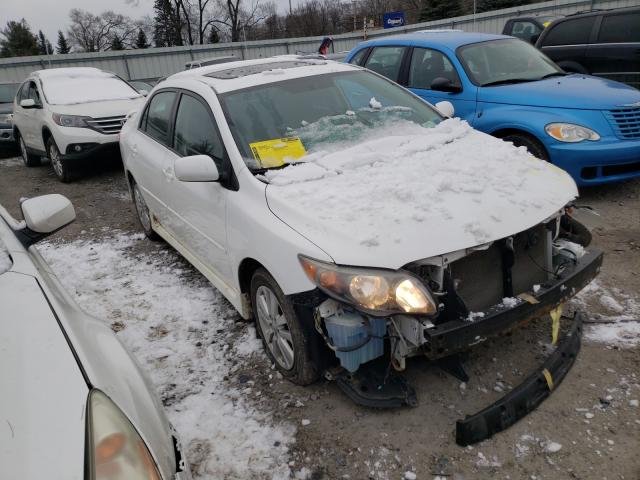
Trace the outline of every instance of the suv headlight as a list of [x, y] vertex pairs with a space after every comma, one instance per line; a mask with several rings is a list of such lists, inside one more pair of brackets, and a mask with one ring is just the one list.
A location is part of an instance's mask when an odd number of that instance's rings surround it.
[[310, 280], [329, 296], [350, 304], [361, 310], [374, 316], [383, 316], [393, 314], [419, 314], [430, 315], [436, 313], [437, 309], [436, 304], [428, 289], [420, 279], [407, 272], [351, 267], [343, 267], [330, 263], [323, 262], [299, 255], [299, 259], [305, 272]]
[[85, 128], [89, 126], [86, 122], [86, 119], [91, 117], [76, 116], [74, 115], [66, 115], [54, 113], [53, 112], [52, 117], [55, 123], [61, 126], [66, 127], [70, 127]]
[[562, 142], [575, 143], [580, 142], [585, 140], [596, 141], [600, 140], [600, 135], [595, 131], [583, 126], [566, 123], [552, 123], [545, 126], [546, 133], [555, 139]]
[[161, 476], [151, 455], [146, 445], [131, 423], [121, 411], [105, 394], [98, 390], [93, 390], [89, 397], [88, 422], [88, 463], [91, 480], [161, 480]]

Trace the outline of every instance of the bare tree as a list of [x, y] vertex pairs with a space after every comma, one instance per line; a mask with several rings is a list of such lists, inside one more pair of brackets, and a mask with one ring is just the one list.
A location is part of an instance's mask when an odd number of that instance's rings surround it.
[[129, 48], [134, 45], [140, 28], [140, 23], [134, 21], [127, 16], [110, 11], [105, 11], [99, 15], [95, 15], [89, 12], [78, 9], [72, 9], [70, 13], [71, 25], [68, 31], [68, 36], [73, 44], [83, 51], [92, 52], [110, 50], [115, 38], [124, 46]]
[[222, 11], [224, 11], [224, 17], [221, 19], [214, 19], [212, 23], [217, 23], [226, 26], [230, 32], [232, 42], [236, 42], [240, 40], [240, 35], [243, 30], [250, 29], [256, 26], [266, 18], [268, 14], [263, 9], [260, 4], [260, 0], [254, 0], [248, 9], [241, 5], [242, 0], [217, 0]]

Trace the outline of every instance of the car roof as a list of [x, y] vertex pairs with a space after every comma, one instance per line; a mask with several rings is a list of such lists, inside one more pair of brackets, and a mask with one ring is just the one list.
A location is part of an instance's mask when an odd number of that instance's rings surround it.
[[423, 46], [438, 45], [446, 47], [453, 50], [463, 45], [501, 39], [514, 38], [506, 35], [465, 32], [457, 30], [444, 30], [430, 31], [426, 30], [418, 32], [391, 36], [386, 36], [382, 38], [361, 43], [362, 46], [383, 45], [390, 45], [394, 44]]
[[224, 93], [259, 85], [278, 82], [290, 79], [339, 72], [360, 70], [360, 68], [349, 64], [335, 62], [322, 58], [308, 58], [297, 55], [284, 55], [280, 56], [251, 60], [244, 60], [206, 66], [183, 71], [168, 77], [166, 81], [172, 81], [192, 79], [208, 84], [218, 93]]

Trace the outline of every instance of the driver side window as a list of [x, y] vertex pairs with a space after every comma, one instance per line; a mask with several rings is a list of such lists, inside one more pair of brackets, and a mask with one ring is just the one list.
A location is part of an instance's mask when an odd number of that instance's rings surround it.
[[455, 69], [451, 62], [445, 55], [438, 51], [424, 48], [414, 48], [412, 54], [408, 83], [409, 88], [425, 89], [429, 90], [433, 81], [437, 78], [444, 78], [448, 80], [455, 86], [461, 86], [461, 82]]

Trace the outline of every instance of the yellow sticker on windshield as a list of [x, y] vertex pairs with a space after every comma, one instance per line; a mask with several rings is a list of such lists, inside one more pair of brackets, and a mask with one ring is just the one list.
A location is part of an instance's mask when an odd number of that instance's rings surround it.
[[281, 166], [289, 161], [298, 159], [305, 155], [306, 151], [299, 137], [286, 137], [277, 139], [263, 141], [251, 143], [250, 147], [254, 157], [260, 164], [264, 168], [268, 168]]
[[551, 22], [552, 21], [547, 21], [543, 23], [543, 26], [546, 28]]

